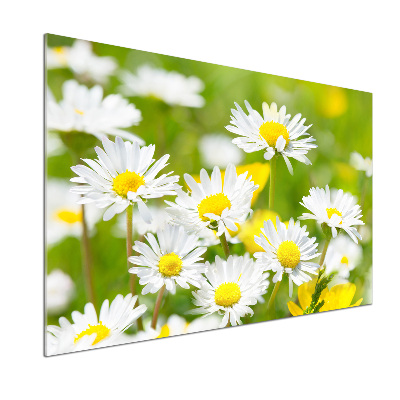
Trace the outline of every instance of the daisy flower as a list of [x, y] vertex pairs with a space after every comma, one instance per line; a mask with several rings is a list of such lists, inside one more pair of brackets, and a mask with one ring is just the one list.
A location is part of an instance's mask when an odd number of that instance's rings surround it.
[[238, 226], [243, 222], [251, 211], [251, 201], [254, 191], [259, 187], [251, 181], [251, 177], [247, 178], [248, 173], [246, 172], [238, 176], [234, 165], [230, 163], [227, 167], [222, 184], [221, 172], [218, 167], [215, 167], [211, 175], [211, 180], [205, 169], [202, 169], [200, 173], [200, 181], [198, 184], [191, 175], [185, 174], [184, 176], [186, 183], [190, 190], [189, 194], [179, 190], [175, 203], [165, 201], [170, 206], [166, 209], [172, 216], [175, 223], [182, 224], [189, 230], [199, 232], [205, 228], [217, 230], [217, 235], [220, 236], [228, 230], [235, 232], [238, 230]]
[[255, 242], [263, 248], [264, 252], [257, 252], [253, 255], [257, 260], [257, 264], [264, 270], [271, 270], [276, 273], [273, 278], [274, 283], [281, 281], [284, 273], [288, 273], [289, 283], [289, 296], [292, 296], [293, 286], [293, 282], [299, 286], [303, 283], [313, 279], [307, 273], [317, 275], [316, 271], [320, 268], [319, 264], [310, 261], [318, 256], [316, 238], [308, 238], [309, 233], [306, 230], [306, 226], [301, 227], [299, 220], [295, 223], [292, 217], [287, 226], [276, 217], [276, 222], [275, 227], [271, 220], [265, 221], [263, 230], [261, 229], [262, 234], [259, 237], [255, 235]]
[[304, 126], [305, 118], [301, 119], [301, 114], [297, 114], [290, 121], [291, 115], [286, 114], [286, 107], [282, 106], [278, 112], [276, 103], [272, 103], [270, 107], [264, 102], [262, 106], [263, 110], [263, 116], [253, 109], [247, 101], [244, 101], [249, 114], [247, 115], [237, 103], [235, 103], [237, 109], [232, 109], [231, 125], [226, 126], [226, 129], [240, 137], [233, 139], [233, 143], [248, 153], [260, 150], [265, 151], [264, 158], [269, 160], [276, 155], [282, 155], [290, 172], [293, 176], [293, 169], [290, 162], [289, 157], [293, 158], [307, 165], [311, 165], [310, 160], [306, 156], [309, 150], [318, 146], [312, 143], [316, 140], [306, 132], [310, 126]]
[[[363, 297], [353, 304], [351, 304], [356, 291], [356, 286], [352, 283], [346, 283], [333, 286], [329, 291], [326, 287], [322, 292], [319, 299], [320, 301], [324, 300], [324, 304], [318, 312], [322, 312], [358, 306], [362, 303]], [[300, 306], [291, 301], [287, 303], [290, 313], [294, 316], [304, 315], [304, 311], [310, 306], [312, 300], [312, 296], [315, 290], [316, 281], [314, 278], [313, 280], [303, 284], [299, 287], [298, 296]]]
[[92, 303], [86, 303], [83, 314], [77, 311], [72, 312], [73, 325], [64, 316], [59, 319], [60, 326], [48, 326], [47, 331], [54, 336], [50, 342], [50, 350], [47, 355], [51, 355], [55, 352], [70, 352], [97, 348], [112, 345], [118, 339], [119, 335], [131, 326], [145, 311], [147, 308], [144, 304], [134, 308], [138, 296], [133, 297], [130, 293], [127, 296], [117, 295], [109, 307], [109, 300], [104, 301], [100, 310], [99, 319]]
[[136, 75], [124, 70], [120, 75], [122, 83], [121, 90], [124, 95], [131, 96], [150, 97], [158, 99], [171, 106], [202, 107], [205, 102], [203, 97], [199, 94], [204, 88], [203, 82], [198, 78], [194, 76], [186, 77], [178, 72], [155, 68], [149, 65], [143, 65], [138, 68]]
[[165, 155], [155, 162], [154, 158], [155, 145], [140, 147], [137, 142], [124, 142], [120, 137], [116, 137], [115, 143], [103, 136], [103, 149], [96, 146], [95, 150], [98, 156], [98, 160], [82, 159], [90, 167], [79, 165], [71, 167], [72, 171], [79, 175], [79, 178], [72, 178], [71, 182], [84, 183], [71, 189], [74, 193], [82, 194], [82, 198], [77, 202], [82, 204], [94, 202], [98, 208], [110, 207], [104, 213], [103, 220], [107, 221], [123, 211], [131, 204], [137, 203], [140, 214], [146, 222], [151, 223], [151, 215], [144, 201], [151, 198], [159, 198], [166, 195], [175, 195], [180, 186], [175, 183], [179, 180], [179, 176], [169, 176], [172, 172], [155, 177], [166, 166], [170, 155]]
[[[46, 190], [46, 241], [47, 245], [53, 245], [61, 241], [67, 237], [81, 237], [82, 231], [82, 213], [81, 206], [76, 203], [81, 199], [79, 195], [70, 192], [70, 185], [61, 180], [52, 180], [47, 181]], [[99, 220], [101, 216], [100, 210], [95, 207], [86, 207], [85, 212], [85, 219], [88, 226], [88, 230], [92, 232], [95, 225]]]
[[364, 158], [363, 159], [362, 155], [356, 152], [352, 152], [350, 156], [350, 163], [356, 170], [361, 171], [365, 171], [367, 177], [371, 177], [373, 172], [372, 159], [368, 157]]
[[328, 275], [333, 272], [337, 272], [337, 276], [344, 279], [348, 279], [351, 271], [359, 264], [362, 258], [362, 247], [358, 245], [347, 236], [339, 236], [335, 239], [330, 241], [325, 260], [326, 266], [326, 274]]
[[83, 80], [87, 80], [103, 84], [107, 82], [110, 75], [114, 74], [118, 66], [114, 58], [106, 56], [100, 57], [93, 53], [91, 43], [83, 40], [76, 40], [71, 47], [65, 46], [47, 48], [46, 57], [46, 66], [48, 69], [61, 68], [70, 68], [76, 76]]
[[189, 283], [196, 287], [200, 287], [200, 282], [205, 279], [201, 274], [205, 272], [206, 268], [202, 261], [201, 255], [206, 252], [206, 247], [199, 247], [198, 235], [192, 234], [187, 234], [182, 226], [170, 225], [168, 224], [157, 232], [157, 240], [151, 232], [144, 236], [150, 245], [148, 245], [137, 240], [132, 248], [141, 255], [128, 257], [128, 261], [140, 267], [130, 267], [129, 272], [135, 274], [140, 278], [139, 283], [144, 286], [141, 294], [155, 293], [161, 289], [164, 285], [167, 290], [174, 294], [176, 290], [176, 284], [185, 289], [190, 289]]
[[331, 229], [333, 238], [337, 237], [338, 229], [343, 229], [357, 244], [361, 236], [355, 227], [364, 224], [360, 219], [362, 217], [361, 213], [361, 209], [359, 205], [355, 204], [354, 198], [351, 194], [342, 192], [344, 190], [339, 190], [331, 196], [329, 188], [327, 184], [325, 190], [321, 188], [311, 188], [309, 196], [303, 197], [301, 205], [308, 209], [311, 213], [303, 213], [299, 220], [315, 219], [320, 225], [325, 224]]
[[73, 80], [69, 80], [64, 83], [62, 87], [63, 98], [58, 104], [49, 90], [47, 93], [47, 117], [46, 122], [48, 131], [64, 134], [68, 133], [73, 134], [78, 132], [90, 134], [100, 139], [105, 135], [119, 136], [132, 141], [137, 141], [143, 144], [143, 140], [135, 135], [120, 128], [127, 128], [137, 124], [142, 120], [141, 112], [120, 95], [116, 94], [112, 94], [103, 98], [103, 90], [101, 86], [96, 85], [90, 89]]
[[67, 308], [73, 297], [75, 292], [75, 285], [70, 276], [59, 269], [56, 269], [47, 275], [46, 282], [46, 310], [49, 315], [56, 315], [62, 313]]
[[209, 134], [201, 137], [199, 144], [200, 155], [203, 163], [207, 168], [212, 168], [215, 166], [222, 168], [226, 168], [228, 164], [232, 163], [236, 165], [240, 164], [243, 159], [243, 154], [239, 148], [233, 144], [231, 138], [225, 135], [219, 134]]
[[224, 327], [229, 323], [233, 326], [242, 324], [241, 318], [248, 314], [253, 315], [253, 310], [249, 307], [257, 304], [257, 298], [265, 292], [268, 285], [267, 275], [250, 260], [245, 261], [243, 257], [237, 257], [229, 256], [226, 261], [216, 256], [215, 263], [211, 264], [207, 263], [208, 268], [205, 274], [207, 280], [203, 282], [201, 289], [196, 292], [192, 292], [194, 297], [194, 303], [198, 308], [193, 310], [192, 313], [209, 315], [216, 313], [223, 315], [223, 317], [219, 327]]

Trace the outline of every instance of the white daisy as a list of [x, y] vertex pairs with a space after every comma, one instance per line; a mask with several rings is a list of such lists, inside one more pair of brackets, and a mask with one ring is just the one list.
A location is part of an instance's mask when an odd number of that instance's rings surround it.
[[310, 126], [304, 126], [305, 118], [301, 119], [301, 114], [297, 114], [290, 120], [291, 115], [286, 114], [286, 107], [282, 106], [278, 112], [276, 103], [272, 103], [270, 107], [264, 102], [262, 106], [263, 110], [263, 117], [256, 111], [252, 109], [249, 103], [245, 100], [245, 104], [249, 114], [248, 116], [236, 102], [237, 110], [232, 108], [231, 124], [225, 128], [240, 137], [233, 139], [233, 143], [246, 152], [253, 152], [265, 149], [264, 158], [269, 161], [275, 155], [282, 155], [291, 174], [293, 174], [293, 169], [289, 160], [289, 156], [307, 165], [311, 165], [310, 160], [306, 156], [309, 150], [318, 146], [312, 143], [316, 140], [306, 132]]
[[59, 68], [70, 68], [78, 78], [87, 81], [97, 82], [103, 84], [108, 81], [108, 77], [114, 74], [118, 66], [116, 60], [112, 57], [106, 56], [100, 57], [93, 53], [91, 43], [83, 40], [76, 40], [71, 47], [65, 46], [47, 48], [46, 57], [46, 65], [48, 69]]
[[259, 187], [251, 181], [251, 176], [247, 177], [247, 172], [237, 176], [236, 169], [233, 164], [229, 164], [225, 172], [223, 183], [222, 182], [221, 173], [218, 167], [215, 167], [211, 175], [211, 181], [205, 169], [202, 169], [200, 173], [200, 183], [197, 183], [194, 178], [187, 174], [183, 175], [190, 190], [189, 194], [179, 190], [175, 203], [165, 201], [170, 206], [166, 209], [173, 217], [174, 222], [184, 225], [188, 230], [200, 232], [205, 228], [213, 229], [217, 230], [218, 236], [228, 232], [228, 229], [234, 232], [238, 231], [238, 226], [246, 219], [251, 210], [251, 201], [254, 191]]
[[337, 276], [341, 278], [348, 279], [351, 271], [359, 264], [362, 258], [362, 247], [358, 245], [347, 236], [339, 236], [335, 239], [331, 240], [327, 251], [325, 260], [326, 268], [326, 274], [329, 274], [333, 272], [337, 272]]
[[257, 260], [257, 265], [264, 270], [270, 270], [276, 273], [273, 278], [274, 283], [281, 281], [284, 273], [288, 273], [289, 283], [289, 296], [292, 296], [293, 286], [293, 282], [298, 286], [313, 279], [305, 272], [316, 275], [319, 268], [319, 264], [309, 261], [319, 256], [319, 253], [316, 253], [318, 245], [315, 238], [308, 238], [309, 233], [306, 230], [306, 226], [301, 227], [299, 221], [295, 222], [292, 217], [287, 226], [276, 217], [276, 228], [271, 220], [265, 221], [260, 236], [255, 236], [255, 242], [263, 248], [264, 252], [257, 252], [253, 255]]
[[132, 141], [137, 141], [143, 144], [143, 140], [135, 135], [122, 129], [137, 125], [141, 120], [141, 112], [120, 95], [116, 94], [112, 94], [103, 98], [103, 90], [101, 86], [96, 85], [90, 89], [73, 80], [69, 80], [64, 83], [62, 88], [63, 98], [58, 104], [49, 90], [47, 93], [47, 115], [46, 122], [48, 130], [64, 134], [68, 133], [72, 134], [77, 132], [90, 134], [100, 139], [105, 135], [116, 135]]
[[342, 192], [344, 191], [339, 189], [335, 195], [331, 193], [327, 184], [325, 190], [321, 188], [311, 188], [309, 196], [303, 197], [302, 205], [312, 212], [310, 213], [304, 213], [299, 219], [303, 220], [310, 219], [315, 219], [320, 225], [325, 224], [331, 228], [333, 238], [337, 237], [337, 230], [343, 229], [353, 239], [355, 243], [359, 243], [357, 239], [362, 239], [355, 226], [357, 226], [365, 224], [359, 219], [362, 218], [360, 206], [354, 203], [354, 198], [351, 194]]
[[207, 168], [212, 168], [215, 166], [225, 169], [230, 162], [236, 165], [240, 164], [243, 159], [243, 154], [239, 148], [233, 144], [231, 138], [222, 134], [209, 134], [201, 137], [199, 144], [199, 150], [202, 161]]
[[65, 311], [73, 297], [75, 292], [75, 285], [70, 276], [59, 269], [56, 269], [47, 275], [46, 282], [46, 310], [49, 315], [57, 315]]
[[360, 171], [365, 171], [367, 177], [371, 177], [372, 175], [373, 170], [372, 159], [368, 157], [364, 158], [359, 153], [355, 152], [352, 152], [350, 156], [350, 164], [356, 169]]
[[189, 283], [196, 287], [200, 287], [200, 283], [205, 278], [200, 274], [205, 272], [206, 268], [202, 261], [201, 255], [207, 250], [205, 247], [199, 247], [198, 235], [186, 233], [183, 226], [170, 225], [168, 224], [157, 232], [157, 240], [151, 232], [145, 236], [149, 244], [148, 245], [137, 240], [132, 248], [141, 255], [137, 256], [128, 257], [128, 261], [140, 267], [130, 267], [129, 272], [135, 274], [140, 278], [139, 283], [144, 286], [141, 294], [155, 293], [165, 285], [165, 288], [173, 294], [176, 290], [176, 284], [185, 289], [190, 289]]
[[[47, 181], [46, 188], [46, 244], [51, 245], [55, 244], [67, 237], [80, 237], [82, 233], [82, 211], [81, 206], [76, 203], [81, 199], [79, 195], [70, 192], [70, 185], [61, 180], [51, 180]], [[89, 232], [93, 233], [94, 226], [101, 217], [101, 212], [95, 206], [89, 206], [85, 208], [85, 220], [88, 226]]]
[[210, 315], [216, 312], [224, 317], [219, 326], [224, 327], [229, 323], [233, 326], [242, 324], [241, 318], [248, 314], [253, 315], [253, 312], [250, 306], [255, 305], [258, 297], [264, 293], [269, 283], [267, 279], [268, 275], [258, 268], [252, 260], [245, 261], [243, 257], [237, 257], [229, 256], [227, 260], [223, 260], [217, 256], [213, 265], [208, 263], [208, 269], [205, 275], [207, 280], [203, 282], [201, 289], [193, 293], [194, 299], [194, 304], [199, 307], [191, 312], [198, 314], [203, 314]]
[[186, 77], [178, 72], [155, 68], [149, 65], [142, 65], [137, 70], [136, 76], [128, 71], [123, 71], [120, 76], [123, 84], [120, 88], [123, 94], [129, 96], [152, 97], [160, 100], [171, 106], [176, 105], [190, 107], [202, 107], [205, 102], [203, 97], [199, 94], [204, 88], [203, 82], [198, 78], [194, 76]]
[[145, 311], [147, 308], [144, 304], [134, 308], [138, 296], [133, 297], [129, 293], [127, 296], [117, 295], [109, 307], [108, 299], [103, 302], [100, 312], [99, 319], [92, 303], [86, 303], [84, 310], [84, 315], [77, 311], [72, 312], [73, 325], [64, 316], [59, 319], [60, 326], [48, 326], [47, 331], [54, 336], [49, 344], [47, 355], [51, 355], [55, 352], [60, 353], [91, 349], [107, 346], [115, 344], [120, 334], [130, 327]]
[[74, 182], [88, 184], [77, 186], [71, 189], [74, 193], [82, 194], [82, 198], [77, 202], [82, 204], [94, 202], [98, 208], [109, 207], [105, 212], [103, 217], [104, 221], [110, 220], [114, 215], [122, 212], [131, 204], [137, 203], [139, 211], [145, 221], [151, 223], [151, 215], [143, 200], [162, 197], [166, 195], [175, 195], [180, 186], [175, 183], [179, 180], [179, 176], [169, 176], [172, 172], [155, 177], [166, 166], [170, 155], [165, 155], [155, 162], [153, 158], [155, 149], [154, 145], [145, 146], [140, 148], [137, 142], [124, 142], [120, 137], [116, 137], [115, 143], [104, 137], [102, 142], [104, 150], [98, 147], [94, 148], [98, 156], [98, 160], [82, 159], [89, 166], [78, 165], [70, 168], [80, 177], [70, 179]]

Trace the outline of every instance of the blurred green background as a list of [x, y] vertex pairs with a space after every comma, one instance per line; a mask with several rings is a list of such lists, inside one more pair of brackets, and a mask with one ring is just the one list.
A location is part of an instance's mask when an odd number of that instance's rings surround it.
[[[288, 114], [294, 115], [300, 112], [306, 119], [306, 125], [313, 125], [308, 131], [316, 140], [318, 147], [307, 154], [314, 165], [308, 166], [293, 160], [294, 176], [290, 175], [282, 158], [278, 160], [276, 195], [276, 210], [284, 221], [300, 216], [305, 210], [299, 203], [312, 186], [340, 188], [360, 198], [365, 184], [367, 189], [362, 220], [372, 230], [372, 180], [349, 165], [350, 153], [356, 151], [364, 157], [372, 157], [372, 94], [293, 79], [129, 49], [97, 43], [93, 43], [93, 50], [97, 55], [114, 57], [118, 62], [120, 68], [135, 72], [138, 66], [149, 64], [188, 76], [197, 76], [205, 83], [205, 90], [201, 93], [205, 100], [205, 106], [201, 108], [172, 107], [152, 98], [133, 97], [129, 99], [142, 113], [143, 119], [139, 125], [128, 129], [143, 138], [147, 144], [156, 143], [160, 134], [165, 136], [166, 152], [171, 155], [170, 164], [167, 169], [181, 176], [180, 184], [184, 186], [183, 173], [198, 174], [202, 166], [198, 145], [201, 136], [210, 133], [222, 133], [233, 138], [232, 134], [224, 128], [229, 125], [231, 110], [236, 102], [244, 108], [244, 100], [248, 100], [254, 109], [261, 112], [262, 102], [276, 102], [279, 106], [286, 105]], [[112, 235], [117, 219], [108, 222], [98, 221], [92, 241], [95, 289], [98, 305], [107, 298], [111, 301], [116, 295], [129, 293], [129, 276], [127, 272], [125, 238]], [[82, 311], [87, 301], [81, 263], [81, 241], [75, 237], [67, 237], [58, 243], [47, 247], [47, 273], [59, 268], [71, 276], [76, 286], [76, 293], [67, 310], [61, 314], [69, 318], [73, 310]], [[364, 297], [363, 305], [371, 302], [372, 239], [362, 241], [363, 253], [362, 263], [350, 274], [350, 282], [356, 283], [357, 291], [354, 300]], [[165, 318], [174, 313], [183, 316], [190, 322], [194, 317], [185, 313], [193, 308], [191, 291], [178, 289], [176, 295], [167, 295], [160, 312]], [[59, 178], [67, 182], [73, 175], [70, 167], [76, 163], [72, 155], [66, 152], [61, 154], [47, 157], [47, 179]], [[47, 84], [58, 101], [62, 98], [61, 89], [63, 82], [74, 77], [72, 72], [67, 69], [47, 70]], [[276, 301], [278, 318], [289, 316], [287, 305], [288, 298], [287, 277], [280, 288]], [[74, 39], [52, 35], [47, 35], [47, 47], [71, 46]], [[252, 210], [268, 207], [268, 182]], [[265, 304], [258, 304], [253, 307], [256, 315], [247, 321], [254, 322], [265, 320]], [[114, 75], [104, 89], [105, 95], [116, 93], [121, 83]], [[243, 152], [245, 164], [258, 161], [265, 162], [262, 152], [248, 154]], [[314, 221], [305, 221], [311, 236], [317, 236], [318, 241], [322, 244], [322, 236]], [[205, 258], [211, 262], [217, 254], [224, 256], [220, 245], [208, 248]], [[150, 318], [156, 295], [148, 295], [139, 299], [150, 307], [145, 316]], [[232, 253], [244, 254], [244, 244], [236, 244], [232, 246]], [[58, 324], [59, 314], [47, 317], [48, 324]], [[86, 158], [94, 157], [93, 149], [88, 148]], [[149, 204], [162, 206], [164, 199]], [[272, 283], [265, 298], [269, 298], [273, 285]], [[297, 298], [296, 285], [292, 300]]]

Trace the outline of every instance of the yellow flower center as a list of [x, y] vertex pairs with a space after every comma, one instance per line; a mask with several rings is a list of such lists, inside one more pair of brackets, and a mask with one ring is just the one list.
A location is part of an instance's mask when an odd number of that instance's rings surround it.
[[179, 275], [180, 272], [182, 268], [182, 261], [180, 257], [174, 253], [173, 252], [165, 255], [160, 258], [159, 265], [158, 263], [160, 273], [164, 275], [165, 276], [174, 276]]
[[328, 208], [326, 209], [329, 220], [331, 218], [333, 214], [335, 214], [341, 217], [342, 217], [342, 213], [335, 208]]
[[94, 345], [98, 343], [110, 335], [111, 330], [109, 328], [102, 324], [101, 320], [98, 325], [90, 325], [89, 323], [89, 328], [85, 330], [80, 333], [75, 337], [74, 342], [75, 343], [87, 334], [89, 336], [95, 333], [97, 335], [95, 340], [93, 341], [92, 345]]
[[113, 190], [119, 195], [126, 198], [128, 192], [136, 192], [139, 187], [145, 184], [145, 181], [143, 177], [135, 172], [131, 172], [127, 170], [127, 171], [116, 176], [113, 180]]
[[270, 121], [271, 122], [266, 122], [261, 125], [259, 129], [259, 133], [261, 137], [267, 142], [270, 147], [275, 147], [277, 140], [282, 135], [286, 142], [285, 147], [289, 142], [289, 133], [286, 127], [281, 124], [276, 122]]
[[162, 326], [159, 336], [157, 336], [157, 338], [161, 338], [168, 337], [170, 334], [170, 330], [168, 325], [166, 324]]
[[83, 114], [84, 116], [84, 112], [81, 110], [75, 108], [74, 111], [78, 114], [82, 116]]
[[282, 266], [289, 268], [294, 268], [299, 264], [301, 255], [299, 247], [292, 241], [283, 241], [279, 246], [277, 251], [277, 255], [278, 259]]
[[204, 217], [204, 214], [211, 213], [220, 216], [225, 209], [231, 207], [231, 203], [227, 196], [223, 193], [217, 193], [219, 194], [210, 195], [203, 199], [197, 206], [200, 218], [204, 221], [206, 221], [210, 218]]
[[215, 294], [214, 298], [216, 304], [225, 307], [229, 307], [236, 303], [240, 300], [241, 296], [241, 292], [240, 288], [238, 284], [233, 282], [226, 282], [228, 283], [223, 283], [215, 290]]
[[65, 51], [64, 47], [60, 46], [56, 47], [54, 47], [53, 50], [58, 54], [63, 54]]
[[69, 224], [73, 224], [78, 222], [82, 222], [82, 213], [81, 211], [77, 212], [66, 209], [60, 209], [62, 210], [58, 210], [55, 214], [56, 218], [64, 222]]
[[341, 263], [344, 264], [348, 265], [349, 263], [349, 259], [345, 256], [343, 256], [341, 260]]

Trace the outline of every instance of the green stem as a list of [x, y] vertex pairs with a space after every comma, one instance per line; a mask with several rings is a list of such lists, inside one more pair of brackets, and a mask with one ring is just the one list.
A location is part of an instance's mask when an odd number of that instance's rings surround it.
[[276, 178], [276, 167], [277, 163], [276, 156], [273, 156], [271, 160], [270, 161], [270, 176], [269, 197], [269, 209], [272, 210], [274, 209], [275, 186]]
[[279, 287], [281, 283], [281, 281], [277, 281], [275, 284], [273, 291], [270, 298], [267, 306], [267, 310], [268, 314], [269, 314], [274, 304], [275, 298], [278, 291]]
[[159, 311], [161, 305], [162, 299], [165, 289], [165, 285], [163, 285], [160, 290], [158, 295], [157, 298], [154, 310], [151, 326], [154, 329], [156, 329], [157, 322]]
[[229, 246], [226, 238], [226, 234], [224, 232], [220, 237], [221, 244], [224, 251], [224, 252], [226, 259], [229, 257], [230, 253]]
[[320, 261], [319, 263], [321, 267], [322, 267], [325, 260], [326, 255], [327, 251], [331, 238], [327, 238], [325, 242], [323, 250], [320, 257]]
[[[126, 211], [126, 217], [127, 237], [126, 241], [127, 249], [127, 261], [131, 255], [132, 257], [133, 249], [132, 241], [133, 233], [133, 224], [132, 220], [133, 210], [133, 205], [129, 205]], [[129, 284], [130, 282], [130, 289], [133, 297], [136, 293], [136, 274], [130, 274]], [[141, 315], [137, 321], [138, 331], [143, 330], [143, 323]], [[139, 305], [139, 299], [137, 299], [136, 306], [137, 308]], [[129, 271], [130, 265], [129, 260], [127, 262], [128, 266]]]
[[82, 243], [83, 263], [83, 267], [85, 278], [86, 290], [89, 301], [96, 307], [96, 303], [94, 285], [93, 280], [92, 257], [90, 244], [85, 212], [85, 208], [84, 204], [81, 204], [82, 224]]

